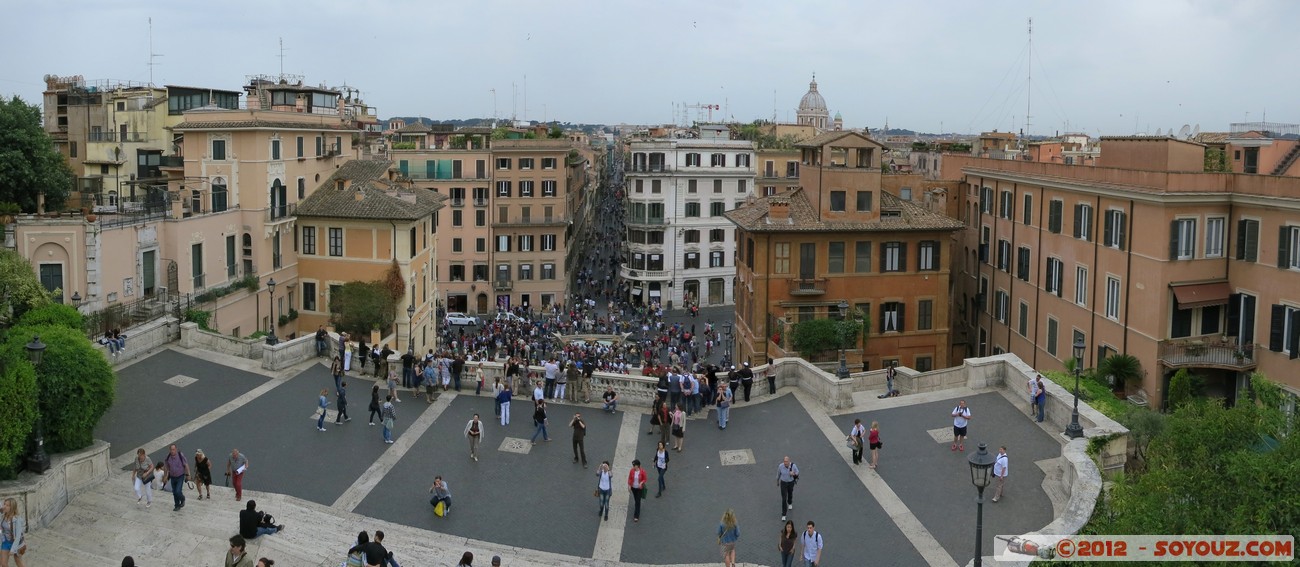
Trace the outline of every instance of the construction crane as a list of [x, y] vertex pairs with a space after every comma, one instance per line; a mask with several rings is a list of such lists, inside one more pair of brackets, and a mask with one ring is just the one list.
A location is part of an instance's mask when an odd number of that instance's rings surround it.
[[[696, 114], [695, 122], [712, 122], [712, 112], [716, 110], [721, 110], [721, 106], [714, 104], [704, 104], [700, 103], [690, 104], [683, 102], [681, 106], [682, 108], [682, 125], [689, 125], [690, 117], [690, 113], [693, 109]], [[707, 120], [705, 119], [707, 111]]]

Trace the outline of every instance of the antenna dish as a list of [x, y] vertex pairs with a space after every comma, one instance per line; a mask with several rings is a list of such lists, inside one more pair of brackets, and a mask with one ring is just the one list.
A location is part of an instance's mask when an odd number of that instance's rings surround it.
[[1195, 137], [1199, 135], [1201, 129], [1199, 124], [1196, 124], [1193, 129], [1192, 134], [1191, 132], [1191, 137]]
[[1163, 135], [1163, 132], [1159, 127], [1154, 135], [1158, 137]]
[[1186, 139], [1190, 137], [1191, 127], [1190, 125], [1185, 124], [1179, 131], [1178, 135], [1180, 139], [1181, 138]]

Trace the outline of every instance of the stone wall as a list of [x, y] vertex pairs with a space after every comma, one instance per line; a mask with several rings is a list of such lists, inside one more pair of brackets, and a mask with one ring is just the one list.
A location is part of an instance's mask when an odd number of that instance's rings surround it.
[[121, 352], [116, 356], [112, 355], [107, 345], [98, 343], [98, 337], [93, 344], [103, 355], [110, 365], [117, 365], [150, 354], [155, 349], [177, 340], [180, 332], [180, 322], [173, 317], [165, 316], [137, 325], [132, 326], [124, 331], [126, 338], [126, 350]]
[[[254, 349], [260, 346], [261, 354], [261, 365], [264, 369], [276, 371], [293, 366], [316, 356], [315, 333], [311, 333], [291, 340], [281, 341], [274, 345], [267, 345], [264, 341], [259, 345], [254, 345]], [[337, 346], [337, 335], [331, 338]]]
[[89, 487], [106, 479], [110, 475], [109, 443], [97, 440], [89, 447], [79, 451], [51, 455], [51, 468], [43, 474], [21, 473], [17, 480], [0, 482], [0, 500], [11, 497], [17, 500], [21, 512], [27, 520], [28, 529], [38, 529], [46, 526], [65, 508], [72, 498]]
[[261, 359], [263, 352], [261, 347], [265, 342], [261, 339], [242, 339], [202, 330], [194, 322], [185, 322], [180, 325], [180, 345], [184, 348], [197, 348], [250, 359]]

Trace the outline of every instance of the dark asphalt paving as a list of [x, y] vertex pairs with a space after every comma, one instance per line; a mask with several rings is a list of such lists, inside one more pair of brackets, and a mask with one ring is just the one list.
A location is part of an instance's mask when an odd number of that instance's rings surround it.
[[[494, 404], [488, 396], [474, 397], [472, 391], [458, 397], [358, 507], [356, 513], [449, 534], [544, 551], [591, 557], [600, 521], [596, 514], [598, 503], [593, 495], [599, 461], [613, 459], [622, 414], [607, 414], [596, 408], [579, 408], [557, 404], [548, 405], [550, 443], [539, 441], [527, 455], [497, 450], [506, 436], [528, 440], [534, 432], [528, 400], [512, 402], [511, 424], [503, 429], [494, 418]], [[446, 518], [435, 517], [430, 506], [428, 490], [436, 474], [447, 480], [453, 499], [452, 513]], [[590, 468], [572, 462], [572, 430], [567, 426], [575, 411], [581, 411], [588, 428], [585, 445]], [[478, 463], [471, 460], [463, 430], [475, 411], [487, 425]], [[616, 485], [620, 472], [625, 479], [627, 467], [615, 467]]]
[[[217, 420], [212, 424], [178, 441], [179, 448], [192, 459], [195, 448], [201, 448], [213, 461], [214, 482], [222, 483], [226, 460], [233, 447], [248, 457], [250, 466], [244, 480], [244, 489], [282, 493], [330, 506], [390, 445], [383, 443], [381, 425], [367, 426], [371, 381], [348, 379], [349, 414], [353, 421], [338, 426], [327, 420], [325, 432], [317, 431], [314, 416], [321, 387], [333, 389], [333, 381], [326, 366], [315, 365], [250, 403]], [[404, 394], [397, 408], [394, 437], [398, 439], [428, 405]], [[334, 399], [331, 394], [330, 401], [333, 410]]]
[[1041, 487], [1045, 475], [1034, 461], [1060, 457], [1061, 445], [1028, 418], [1024, 409], [1015, 407], [998, 393], [986, 393], [965, 399], [972, 412], [965, 452], [953, 452], [947, 443], [939, 444], [926, 432], [931, 429], [952, 427], [951, 411], [957, 404], [957, 399], [872, 412], [837, 416], [833, 419], [846, 436], [852, 427], [853, 419], [859, 418], [869, 427], [872, 420], [879, 421], [882, 446], [877, 471], [948, 553], [962, 566], [973, 558], [976, 515], [976, 490], [972, 484], [968, 458], [982, 441], [987, 444], [989, 452], [995, 454], [1000, 444], [1008, 447], [1009, 475], [1003, 498], [997, 503], [991, 503], [993, 486], [985, 491], [983, 545], [986, 553], [992, 549], [994, 534], [1020, 534], [1041, 528], [1053, 520], [1052, 503]]
[[[823, 563], [829, 565], [917, 565], [925, 562], [849, 468], [793, 396], [786, 395], [762, 404], [733, 406], [727, 430], [718, 430], [714, 412], [708, 420], [691, 420], [687, 426], [684, 453], [671, 453], [664, 496], [656, 499], [657, 476], [652, 463], [658, 435], [648, 435], [648, 416], [642, 419], [637, 456], [646, 465], [651, 485], [650, 496], [643, 504], [640, 523], [632, 523], [629, 511], [622, 561], [656, 564], [689, 563], [712, 563], [721, 560], [715, 532], [724, 510], [734, 508], [742, 534], [737, 547], [737, 562], [780, 565], [776, 544], [781, 527], [776, 467], [787, 454], [802, 472], [789, 517], [800, 531], [811, 519], [824, 539]], [[752, 449], [756, 464], [721, 466], [719, 451]], [[622, 471], [624, 482], [629, 463], [619, 463], [615, 470]]]
[[[268, 377], [214, 364], [170, 350], [165, 349], [119, 371], [115, 401], [96, 427], [95, 437], [111, 443], [110, 456], [115, 457], [127, 453], [132, 453], [142, 445], [196, 418], [265, 383]], [[198, 380], [183, 388], [163, 383], [179, 374]]]

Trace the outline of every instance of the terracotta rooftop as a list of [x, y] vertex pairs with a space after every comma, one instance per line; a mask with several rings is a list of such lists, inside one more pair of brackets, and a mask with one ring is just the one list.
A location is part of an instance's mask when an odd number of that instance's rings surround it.
[[[892, 194], [882, 191], [879, 204], [881, 209], [899, 210], [899, 217], [882, 217], [869, 221], [822, 221], [801, 187], [775, 195], [761, 198], [724, 213], [725, 217], [742, 229], [752, 232], [860, 232], [901, 231], [946, 231], [963, 229], [965, 225], [959, 220], [931, 212], [911, 202], [902, 200]], [[789, 202], [789, 220], [771, 220], [768, 215], [772, 202]]]
[[406, 125], [396, 130], [399, 133], [427, 133], [431, 131], [431, 128], [421, 122], [417, 121]]
[[[377, 220], [417, 220], [428, 216], [442, 207], [444, 197], [428, 189], [406, 187], [388, 180], [387, 174], [393, 163], [385, 160], [350, 160], [341, 166], [306, 199], [298, 204], [296, 214], [300, 217], [326, 217]], [[346, 181], [346, 187], [340, 190], [337, 185], [340, 180]]]
[[1226, 143], [1231, 136], [1231, 132], [1203, 132], [1193, 137], [1194, 141], [1205, 144], [1218, 143]]
[[844, 131], [832, 131], [823, 133], [806, 140], [796, 143], [794, 147], [801, 148], [818, 148], [850, 136], [862, 138], [870, 141], [878, 145], [883, 145], [873, 139], [856, 131], [846, 130]]

